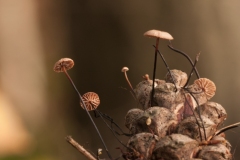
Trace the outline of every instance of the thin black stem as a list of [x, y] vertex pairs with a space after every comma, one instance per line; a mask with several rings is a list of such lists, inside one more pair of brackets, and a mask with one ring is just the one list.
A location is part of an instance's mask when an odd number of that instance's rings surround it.
[[155, 82], [156, 71], [157, 61], [157, 54], [158, 46], [159, 38], [157, 38], [156, 41], [155, 55], [154, 62], [153, 77], [152, 91], [151, 96], [151, 106], [153, 106], [154, 92], [155, 92], [154, 88]]
[[194, 99], [197, 104], [197, 108], [198, 106], [197, 110], [199, 115], [200, 120], [201, 120], [204, 133], [204, 137], [206, 141], [207, 140], [205, 126], [204, 128], [204, 123], [201, 116], [200, 106], [197, 100], [193, 94], [187, 90], [186, 90]]
[[[118, 124], [113, 121], [113, 119], [106, 114], [105, 114], [100, 111], [96, 109], [95, 111], [94, 109], [95, 116], [96, 118], [100, 117], [96, 115], [96, 111], [98, 114], [99, 115], [107, 120], [111, 122], [111, 126], [113, 130], [114, 130], [116, 134], [120, 135], [124, 135], [130, 137], [132, 136], [132, 134], [128, 134], [123, 132], [123, 131]], [[122, 132], [120, 133], [119, 133], [114, 129], [113, 128], [112, 124], [113, 124]]]
[[193, 75], [194, 68], [195, 68], [197, 63], [199, 59], [200, 53], [198, 53], [195, 59], [194, 66], [193, 66], [191, 71], [188, 77], [188, 79], [186, 83], [183, 88], [186, 88], [187, 84], [188, 85], [192, 75]]
[[200, 137], [201, 142], [202, 140], [202, 136], [200, 128], [200, 125], [198, 121], [197, 116], [196, 116], [192, 107], [188, 101], [186, 96], [184, 92], [184, 95], [185, 99], [188, 104], [188, 105], [191, 109], [196, 120], [196, 122], [198, 126]]
[[[157, 50], [162, 59], [164, 63], [166, 68], [167, 68], [168, 72], [170, 75], [172, 79], [175, 86], [175, 91], [177, 91], [177, 87], [175, 83], [175, 80], [173, 76], [167, 63], [162, 53], [158, 50]], [[157, 48], [153, 45], [153, 46], [155, 49]]]
[[154, 92], [155, 92], [154, 87], [155, 81], [155, 77], [156, 73], [155, 75], [156, 71], [156, 67], [157, 59], [157, 55], [155, 52], [154, 64], [153, 77], [152, 91], [151, 96], [151, 106], [153, 106]]
[[64, 66], [64, 72], [74, 88], [78, 95], [79, 95], [80, 101], [83, 105], [85, 110], [89, 117], [97, 132], [104, 146], [109, 158], [112, 160], [112, 158], [104, 141], [96, 125], [87, 109], [85, 104], [80, 93], [79, 92], [71, 78], [68, 74]]
[[192, 66], [193, 67], [194, 67], [194, 70], [196, 75], [199, 80], [200, 76], [197, 69], [196, 67], [195, 69], [194, 64], [190, 57], [185, 53], [172, 47], [171, 44], [167, 46], [169, 47], [169, 48], [178, 53], [179, 53], [188, 59], [188, 60]]
[[96, 109], [95, 111], [98, 113], [103, 121], [111, 131], [112, 132], [114, 136], [120, 144], [121, 144], [126, 148], [130, 149], [130, 148], [126, 146], [123, 142], [119, 140], [117, 136], [115, 134], [116, 131], [112, 128], [114, 127], [110, 127], [108, 123], [104, 120], [102, 113], [101, 111], [100, 113], [100, 111]]

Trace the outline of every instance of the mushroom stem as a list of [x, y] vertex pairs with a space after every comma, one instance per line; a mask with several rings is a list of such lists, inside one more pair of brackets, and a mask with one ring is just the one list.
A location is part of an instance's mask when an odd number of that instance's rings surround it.
[[[196, 115], [195, 114], [193, 109], [188, 100], [186, 94], [185, 96], [185, 92], [183, 95], [184, 95], [186, 101], [194, 116], [196, 120], [196, 124], [197, 122], [200, 137], [201, 142], [203, 140], [202, 135], [200, 127], [201, 129], [201, 127]], [[203, 123], [203, 122], [201, 118], [201, 115], [199, 115], [199, 116], [201, 120], [203, 126]], [[205, 131], [204, 125], [203, 127], [204, 131], [204, 136], [205, 134], [206, 136]], [[192, 96], [191, 93], [190, 95]], [[206, 138], [205, 139], [206, 141]]]
[[176, 52], [181, 54], [188, 59], [188, 60], [192, 66], [193, 68], [194, 67], [194, 69], [196, 75], [199, 80], [200, 76], [196, 67], [195, 68], [194, 65], [194, 64], [190, 57], [185, 53], [172, 47], [171, 43], [170, 45], [168, 45], [169, 48]]
[[155, 55], [154, 62], [153, 77], [152, 91], [151, 96], [151, 106], [153, 106], [153, 102], [154, 94], [155, 91], [154, 90], [155, 79], [156, 73], [157, 57], [158, 46], [159, 42], [159, 38], [156, 38], [156, 42]]
[[136, 100], [137, 100], [134, 90], [129, 80], [127, 75], [127, 71], [124, 71], [125, 78], [131, 90], [130, 92], [134, 98]]
[[190, 80], [192, 75], [193, 75], [194, 68], [195, 68], [198, 61], [199, 60], [200, 52], [196, 55], [196, 57], [194, 63], [194, 64], [190, 73], [188, 77], [188, 79], [186, 83], [183, 88], [187, 88], [186, 87], [188, 84]]
[[100, 117], [110, 130], [113, 134], [114, 136], [120, 144], [122, 144], [125, 148], [129, 149], [131, 148], [127, 147], [121, 140], [120, 141], [116, 135], [116, 132], [111, 123], [111, 126], [104, 120], [103, 113], [102, 113], [98, 110], [97, 109], [95, 110], [99, 115]]
[[126, 71], [124, 72], [125, 78], [129, 86], [133, 93], [134, 93], [133, 87], [132, 86], [128, 78], [127, 73]]
[[108, 155], [111, 160], [112, 158], [104, 141], [96, 125], [87, 109], [85, 104], [80, 93], [79, 92], [71, 78], [67, 72], [65, 67], [63, 65], [63, 70], [65, 74], [71, 83], [75, 90], [79, 96], [80, 100], [83, 105], [85, 110], [89, 117], [97, 132], [103, 144]]
[[[203, 120], [201, 116], [200, 106], [197, 99], [196, 98], [192, 93], [186, 90], [193, 98], [194, 100], [197, 104], [198, 109], [197, 109], [200, 121], [201, 121], [204, 134], [204, 137], [206, 141], [207, 139], [206, 134], [206, 130], [205, 129]], [[200, 123], [196, 120], [199, 127], [200, 130]], [[201, 140], [202, 142], [202, 137]], [[185, 97], [186, 99], [186, 96]], [[187, 102], [188, 104], [188, 101]]]
[[[175, 87], [175, 91], [177, 91], [177, 87], [174, 79], [169, 67], [166, 62], [165, 58], [164, 58], [162, 53], [158, 50], [157, 52], [158, 52], [162, 59], [165, 65], [165, 66], [167, 69], [173, 81]], [[155, 45], [154, 47], [156, 48]]]

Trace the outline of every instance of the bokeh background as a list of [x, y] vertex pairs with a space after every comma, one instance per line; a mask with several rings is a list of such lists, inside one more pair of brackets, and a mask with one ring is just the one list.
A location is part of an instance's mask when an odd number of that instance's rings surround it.
[[[127, 132], [124, 126], [124, 117], [128, 110], [137, 106], [129, 91], [123, 88], [129, 88], [120, 69], [124, 66], [130, 67], [128, 75], [133, 87], [142, 80], [142, 76], [147, 73], [152, 77], [154, 50], [153, 45], [156, 41], [142, 36], [144, 32], [151, 29], [156, 29], [169, 32], [174, 38], [172, 42], [173, 46], [189, 54], [193, 59], [197, 53], [201, 52], [200, 60], [198, 66], [201, 77], [206, 77], [214, 81], [217, 87], [216, 95], [212, 100], [223, 105], [227, 111], [228, 117], [224, 125], [228, 125], [240, 121], [240, 102], [239, 98], [240, 86], [240, 54], [240, 23], [239, 19], [240, 13], [240, 1], [236, 0], [227, 1], [221, 0], [204, 1], [200, 0], [163, 0], [141, 1], [134, 0], [128, 1], [118, 1], [68, 0], [0, 0], [0, 160], [69, 160], [86, 159], [67, 143], [64, 138], [68, 135], [72, 135], [77, 141], [87, 149], [94, 152], [103, 147], [91, 123], [86, 114], [79, 105], [79, 98], [68, 81], [64, 74], [53, 72], [53, 64], [62, 57], [72, 58], [75, 62], [75, 66], [69, 72], [81, 93], [92, 91], [98, 93], [101, 99], [100, 110], [109, 115]], [[191, 69], [190, 64], [181, 56], [168, 49], [168, 42], [160, 40], [160, 49], [164, 55], [171, 69], [179, 69], [188, 73]], [[120, 153], [115, 147], [122, 147], [115, 139], [108, 129], [99, 118], [95, 119], [113, 157], [118, 157]], [[231, 143], [235, 159], [240, 159], [240, 129], [235, 129], [227, 132], [227, 137]], [[162, 62], [158, 61], [157, 78], [163, 79], [167, 71]], [[124, 143], [128, 142], [126, 138], [120, 137]], [[102, 157], [107, 157], [105, 151]]]

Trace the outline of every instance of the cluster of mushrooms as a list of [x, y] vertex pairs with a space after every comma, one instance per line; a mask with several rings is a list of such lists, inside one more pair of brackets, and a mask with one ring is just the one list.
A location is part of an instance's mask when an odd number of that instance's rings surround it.
[[[191, 71], [195, 71], [197, 78], [193, 84], [188, 84], [192, 73], [188, 75], [180, 70], [170, 70], [158, 48], [159, 38], [170, 40], [174, 39], [169, 33], [155, 30], [150, 30], [143, 35], [156, 38], [155, 55], [154, 72], [156, 68], [156, 57], [159, 53], [165, 64], [168, 71], [164, 80], [156, 79], [154, 73], [152, 80], [147, 73], [144, 77], [142, 81], [133, 88], [127, 76], [128, 67], [123, 67], [122, 70], [129, 85], [132, 93], [138, 104], [138, 108], [129, 109], [125, 117], [125, 125], [128, 129], [130, 133], [130, 138], [127, 143], [127, 145], [123, 144], [126, 148], [126, 151], [122, 151], [122, 157], [126, 160], [228, 160], [232, 159], [232, 155], [230, 151], [231, 147], [230, 143], [226, 140], [224, 132], [229, 129], [237, 127], [240, 123], [233, 124], [222, 128], [224, 120], [228, 117], [225, 110], [219, 103], [209, 101], [215, 95], [216, 89], [215, 84], [210, 80], [206, 78], [200, 78], [196, 69], [197, 57], [195, 63], [191, 62], [193, 67]], [[74, 61], [69, 58], [63, 58], [55, 63], [53, 70], [56, 72], [64, 72], [79, 96], [80, 101], [80, 105], [86, 112], [94, 126], [104, 146], [109, 158], [113, 159], [108, 151], [107, 147], [100, 133], [89, 112], [94, 111], [101, 117], [115, 135], [115, 131], [112, 127], [113, 120], [110, 127], [103, 118], [110, 119], [97, 109], [100, 103], [100, 100], [97, 94], [93, 92], [88, 92], [83, 95], [80, 94], [78, 90], [67, 71], [74, 66]], [[102, 150], [100, 148], [96, 156], [92, 155], [69, 136], [65, 139], [70, 143], [89, 160], [98, 160]]]
[[[125, 116], [125, 125], [132, 135], [127, 144], [127, 150], [123, 156], [125, 160], [192, 160], [196, 159], [211, 160], [229, 160], [233, 158], [230, 151], [231, 146], [225, 138], [224, 131], [232, 127], [236, 127], [236, 125], [221, 128], [227, 116], [225, 109], [219, 104], [215, 102], [211, 102], [210, 99], [215, 95], [216, 87], [212, 81], [206, 78], [200, 78], [195, 80], [193, 84], [187, 86], [188, 78], [186, 73], [176, 69], [170, 70], [166, 75], [164, 80], [158, 79], [151, 80], [147, 74], [143, 76], [143, 80], [133, 88], [126, 75], [127, 67], [122, 68], [128, 83], [134, 96], [141, 107], [130, 109]], [[165, 39], [169, 39], [169, 33], [152, 30], [145, 33], [145, 35], [152, 37], [165, 37]]]

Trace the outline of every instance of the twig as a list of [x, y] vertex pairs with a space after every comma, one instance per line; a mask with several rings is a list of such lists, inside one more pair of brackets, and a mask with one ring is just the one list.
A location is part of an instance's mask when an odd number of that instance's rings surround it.
[[195, 67], [196, 69], [196, 65], [199, 59], [200, 54], [199, 52], [196, 56], [193, 67], [188, 77], [188, 79], [186, 83], [183, 88], [186, 88], [190, 80], [194, 70]]
[[195, 68], [194, 65], [194, 64], [190, 57], [185, 53], [172, 47], [171, 43], [170, 45], [168, 45], [169, 48], [176, 52], [181, 54], [182, 55], [186, 58], [187, 58], [190, 63], [192, 66], [193, 68], [194, 67], [194, 69], [196, 75], [199, 80], [200, 76], [198, 72], [196, 66]]
[[67, 136], [66, 139], [67, 143], [68, 142], [81, 153], [87, 158], [90, 160], [97, 160], [94, 156], [85, 149], [84, 150], [83, 146], [79, 145], [71, 136]]

